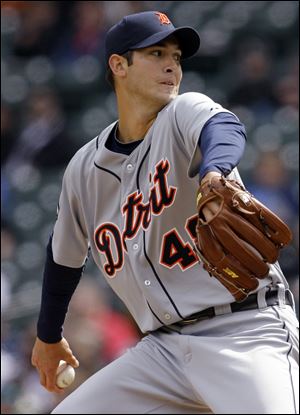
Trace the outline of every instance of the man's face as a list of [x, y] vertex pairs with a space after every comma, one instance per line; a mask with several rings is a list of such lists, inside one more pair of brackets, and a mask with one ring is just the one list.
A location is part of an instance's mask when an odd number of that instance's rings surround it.
[[156, 105], [160, 108], [166, 105], [178, 95], [180, 85], [182, 77], [182, 72], [180, 60], [181, 54], [178, 43], [174, 40], [167, 40], [156, 45], [134, 51], [133, 56], [133, 63], [128, 68], [126, 83], [126, 87], [131, 94], [135, 95], [139, 99], [144, 98], [148, 102]]

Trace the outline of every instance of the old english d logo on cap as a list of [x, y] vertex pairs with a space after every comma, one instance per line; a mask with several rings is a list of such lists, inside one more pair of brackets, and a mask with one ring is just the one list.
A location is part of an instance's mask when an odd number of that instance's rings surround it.
[[155, 14], [158, 18], [161, 24], [165, 24], [167, 25], [171, 24], [171, 22], [167, 16], [163, 13], [159, 12], [155, 12]]
[[162, 41], [171, 35], [174, 35], [178, 41], [182, 52], [182, 59], [192, 56], [197, 52], [200, 44], [200, 38], [198, 32], [194, 29], [190, 27], [174, 27], [167, 15], [159, 11], [154, 10], [127, 15], [120, 21], [110, 28], [106, 34], [105, 41], [105, 62], [108, 67], [109, 57], [113, 54], [117, 54], [121, 55], [130, 50], [140, 49], [154, 45]]

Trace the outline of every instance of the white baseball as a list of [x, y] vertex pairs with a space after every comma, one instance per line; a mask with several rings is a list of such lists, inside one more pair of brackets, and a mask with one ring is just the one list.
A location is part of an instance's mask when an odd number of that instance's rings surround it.
[[75, 371], [73, 367], [65, 362], [64, 360], [60, 360], [59, 365], [57, 369], [56, 385], [61, 388], [65, 388], [71, 385], [75, 378]]

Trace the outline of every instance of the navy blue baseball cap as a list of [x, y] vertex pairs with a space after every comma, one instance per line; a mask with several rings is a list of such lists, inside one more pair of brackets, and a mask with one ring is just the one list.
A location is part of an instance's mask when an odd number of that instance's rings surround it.
[[178, 41], [182, 52], [182, 58], [185, 59], [195, 54], [199, 48], [200, 44], [200, 38], [198, 32], [194, 29], [190, 27], [180, 27], [176, 28], [165, 14], [157, 11], [147, 11], [126, 16], [119, 22], [110, 28], [106, 34], [105, 41], [105, 62], [108, 67], [109, 57], [113, 54], [121, 55], [129, 50], [133, 50], [151, 46], [165, 39], [170, 35], [174, 35]]

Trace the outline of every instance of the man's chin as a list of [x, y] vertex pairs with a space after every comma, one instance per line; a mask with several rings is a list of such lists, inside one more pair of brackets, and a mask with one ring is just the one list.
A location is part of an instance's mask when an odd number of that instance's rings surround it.
[[164, 103], [164, 105], [166, 105], [176, 98], [178, 95], [178, 93], [177, 93], [173, 92], [175, 93], [164, 94], [160, 94], [158, 98], [158, 99]]

